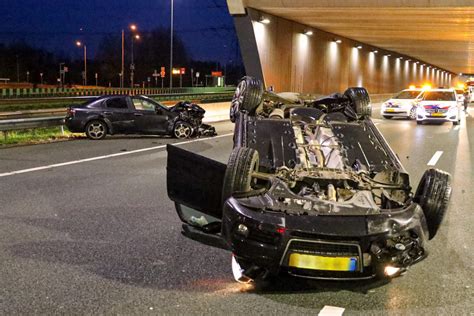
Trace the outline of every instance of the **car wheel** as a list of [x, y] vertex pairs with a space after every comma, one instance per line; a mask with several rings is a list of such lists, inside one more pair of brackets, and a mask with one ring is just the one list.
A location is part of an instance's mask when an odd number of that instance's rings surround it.
[[106, 137], [107, 131], [108, 129], [106, 123], [102, 121], [98, 120], [93, 120], [95, 121], [91, 121], [86, 125], [85, 129], [85, 133], [88, 138], [94, 140], [100, 140]]
[[223, 190], [223, 194], [222, 198], [224, 202], [236, 192], [248, 192], [252, 190], [252, 173], [258, 171], [259, 165], [259, 157], [258, 153], [255, 149], [243, 147], [235, 147], [231, 153], [227, 166], [224, 178]]
[[416, 108], [412, 108], [410, 111], [409, 115], [409, 119], [414, 120], [416, 119]]
[[423, 121], [417, 121], [418, 126], [419, 125], [423, 125]]
[[365, 88], [359, 87], [353, 87], [347, 89], [343, 94], [349, 99], [354, 110], [359, 116], [366, 117], [370, 117], [372, 113], [371, 102], [370, 97], [368, 92]]
[[456, 120], [458, 121], [453, 121], [453, 125], [459, 125], [460, 124], [460, 120]]
[[262, 101], [263, 93], [263, 85], [261, 81], [253, 77], [246, 76], [241, 79], [236, 88], [234, 95], [232, 99], [230, 110], [230, 120], [234, 123], [236, 119], [237, 113], [243, 111], [248, 113], [253, 114]]
[[435, 236], [446, 213], [451, 193], [450, 176], [448, 173], [435, 169], [428, 169], [424, 174], [421, 179], [415, 194], [414, 199], [422, 208], [426, 219], [429, 233], [429, 239], [431, 239]]
[[394, 117], [392, 116], [388, 116], [384, 115], [383, 118], [387, 119], [391, 119]]
[[177, 138], [189, 138], [193, 134], [193, 130], [192, 126], [188, 123], [186, 122], [180, 121], [176, 123], [173, 130], [173, 135]]

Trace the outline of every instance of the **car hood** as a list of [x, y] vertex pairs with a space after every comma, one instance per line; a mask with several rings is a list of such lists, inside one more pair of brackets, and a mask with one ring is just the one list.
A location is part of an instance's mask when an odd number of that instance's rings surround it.
[[415, 99], [389, 99], [383, 104], [388, 105], [392, 105], [409, 106], [413, 105], [413, 103]]
[[181, 112], [186, 111], [193, 112], [199, 114], [204, 114], [205, 112], [205, 110], [197, 104], [189, 102], [180, 102], [170, 108], [170, 111], [173, 112]]

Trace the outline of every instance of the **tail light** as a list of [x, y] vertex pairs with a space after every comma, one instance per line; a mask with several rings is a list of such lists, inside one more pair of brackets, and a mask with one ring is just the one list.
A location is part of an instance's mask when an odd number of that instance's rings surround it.
[[74, 116], [75, 112], [75, 109], [72, 108], [68, 108], [67, 111], [67, 116], [71, 116], [70, 117]]

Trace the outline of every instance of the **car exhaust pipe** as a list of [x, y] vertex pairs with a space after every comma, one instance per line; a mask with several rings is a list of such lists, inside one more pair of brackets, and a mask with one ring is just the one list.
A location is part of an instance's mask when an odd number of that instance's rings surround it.
[[249, 283], [253, 282], [257, 278], [266, 274], [266, 270], [263, 269], [255, 265], [252, 265], [244, 270], [237, 261], [233, 255], [232, 257], [232, 270], [234, 278], [237, 282], [242, 283]]

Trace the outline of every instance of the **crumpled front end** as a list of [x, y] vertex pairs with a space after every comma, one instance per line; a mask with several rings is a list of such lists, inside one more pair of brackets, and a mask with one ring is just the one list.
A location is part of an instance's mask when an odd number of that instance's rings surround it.
[[395, 276], [426, 257], [427, 253], [424, 247], [427, 236], [426, 222], [421, 208], [416, 203], [404, 208], [377, 215], [289, 215], [282, 212], [268, 211], [250, 207], [246, 199], [229, 198], [225, 204], [222, 227], [223, 236], [228, 246], [240, 262], [244, 262], [247, 268], [253, 271], [276, 274], [281, 271], [286, 271], [292, 275], [307, 278], [344, 280], [351, 279], [368, 279], [380, 275]]

